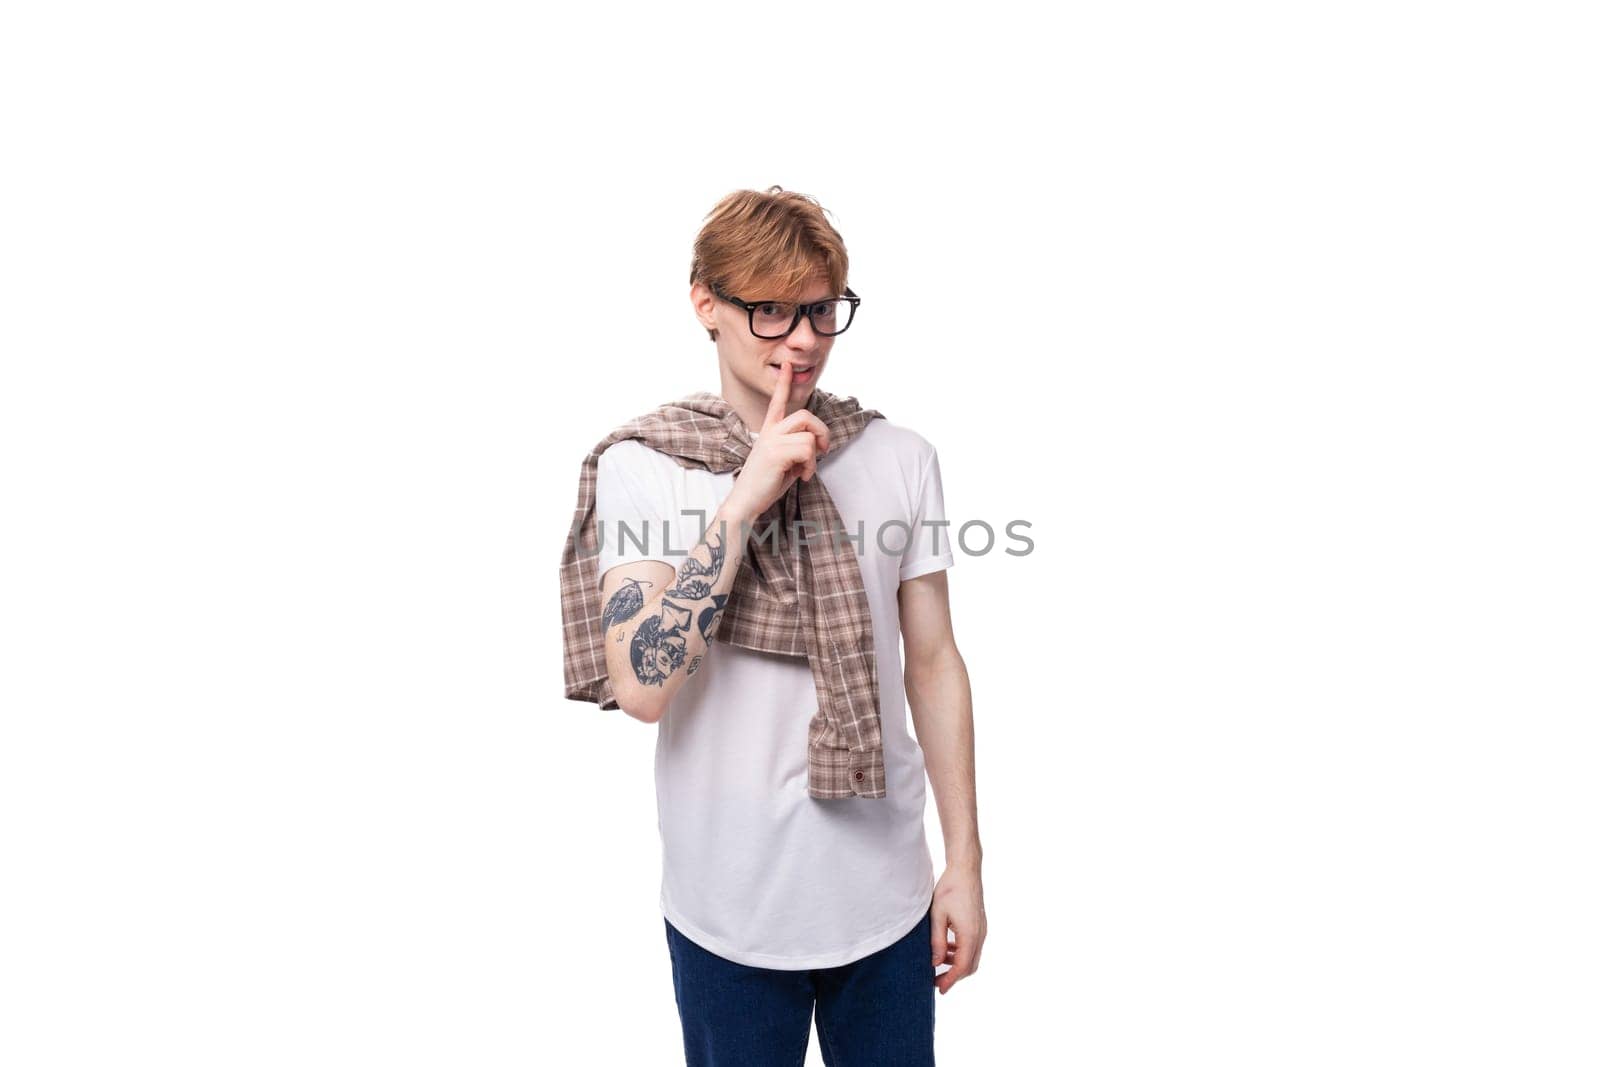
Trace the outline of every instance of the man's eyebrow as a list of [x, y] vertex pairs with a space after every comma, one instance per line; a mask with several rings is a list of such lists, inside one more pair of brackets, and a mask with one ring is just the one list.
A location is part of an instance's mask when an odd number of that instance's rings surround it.
[[825, 295], [814, 300], [806, 301], [784, 298], [761, 298], [748, 300], [746, 302], [754, 305], [775, 304], [781, 304], [793, 306], [808, 306], [833, 300], [843, 299], [836, 295]]

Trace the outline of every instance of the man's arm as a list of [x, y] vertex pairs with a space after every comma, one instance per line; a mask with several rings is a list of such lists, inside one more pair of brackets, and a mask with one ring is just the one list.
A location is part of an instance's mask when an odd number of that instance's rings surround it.
[[899, 590], [900, 619], [906, 658], [904, 676], [908, 702], [933, 789], [944, 838], [947, 862], [981, 866], [982, 852], [978, 831], [975, 795], [975, 751], [970, 680], [954, 638], [948, 598], [947, 571], [940, 570], [901, 583]]
[[[901, 628], [905, 650], [905, 690], [938, 811], [945, 847], [946, 871], [934, 889], [933, 965], [951, 964], [951, 969], [935, 980], [941, 994], [976, 970], [987, 928], [981, 885], [982, 849], [978, 831], [975, 792], [975, 751], [970, 680], [953, 635], [946, 570], [938, 570], [900, 583], [898, 596]], [[946, 928], [955, 930], [955, 945], [947, 944]]]
[[618, 705], [626, 713], [647, 723], [658, 722], [686, 677], [694, 673], [707, 653], [746, 550], [752, 519], [730, 498], [707, 523], [705, 534], [674, 571], [664, 562], [653, 560], [611, 567], [604, 575], [601, 589], [607, 670]]
[[818, 454], [829, 447], [829, 429], [814, 413], [804, 408], [785, 415], [793, 374], [792, 360], [784, 360], [758, 437], [721, 506], [707, 523], [705, 533], [674, 573], [662, 561], [610, 567], [601, 578], [602, 621], [607, 671], [617, 703], [627, 713], [646, 722], [658, 722], [686, 677], [695, 672], [706, 653], [742, 562], [754, 522], [800, 478], [814, 478]]

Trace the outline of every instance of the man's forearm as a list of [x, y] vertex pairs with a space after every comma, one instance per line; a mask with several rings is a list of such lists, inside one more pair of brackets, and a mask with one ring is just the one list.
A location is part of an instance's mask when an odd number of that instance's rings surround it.
[[[622, 687], [635, 687], [654, 717], [659, 717], [688, 676], [696, 672], [709, 648], [746, 550], [750, 518], [728, 503], [709, 519], [704, 536], [688, 553], [669, 585], [641, 597], [634, 587], [623, 586], [612, 595], [605, 610], [608, 670], [620, 700]], [[619, 683], [622, 671], [627, 681]]]
[[975, 791], [975, 751], [970, 682], [963, 659], [953, 644], [920, 662], [908, 664], [905, 674], [907, 698], [939, 815], [947, 864], [981, 867], [982, 851], [978, 830]]

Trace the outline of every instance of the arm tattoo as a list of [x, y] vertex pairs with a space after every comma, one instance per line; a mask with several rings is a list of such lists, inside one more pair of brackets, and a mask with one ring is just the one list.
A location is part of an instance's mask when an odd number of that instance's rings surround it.
[[690, 600], [699, 600], [710, 596], [712, 586], [720, 575], [723, 563], [725, 545], [720, 537], [713, 538], [713, 534], [707, 530], [706, 541], [710, 563], [702, 563], [692, 555], [684, 563], [677, 573], [677, 585], [667, 593]]
[[636, 629], [630, 650], [630, 659], [640, 684], [662, 686], [673, 671], [682, 666], [686, 656], [685, 628], [689, 625], [691, 616], [689, 610], [664, 598], [660, 614], [645, 619]]
[[612, 625], [630, 619], [637, 614], [644, 604], [644, 595], [640, 584], [654, 584], [636, 579], [628, 578], [614, 593], [604, 609], [602, 621], [602, 632], [608, 631]]
[[699, 630], [705, 642], [710, 645], [722, 615], [723, 608], [728, 598], [726, 594], [712, 596], [713, 604], [701, 611], [698, 620]]
[[[687, 635], [696, 627], [708, 645], [714, 635], [728, 596], [724, 594], [713, 595], [711, 590], [721, 573], [725, 555], [723, 539], [708, 532], [705, 539], [709, 561], [704, 563], [692, 555], [678, 569], [674, 586], [664, 592], [659, 614], [642, 620], [635, 631], [630, 648], [630, 660], [640, 684], [663, 686], [670, 675], [685, 663]], [[644, 596], [638, 580], [630, 579], [612, 597], [605, 609], [603, 629], [635, 617], [644, 607]], [[696, 613], [689, 604], [708, 599], [712, 602]], [[696, 657], [687, 670], [691, 675], [698, 669], [702, 657]]]

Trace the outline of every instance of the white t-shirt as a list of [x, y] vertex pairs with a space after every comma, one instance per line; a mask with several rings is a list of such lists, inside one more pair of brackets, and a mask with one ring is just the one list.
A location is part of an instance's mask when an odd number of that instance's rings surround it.
[[[840, 966], [888, 946], [910, 931], [930, 906], [935, 878], [924, 827], [925, 773], [922, 750], [908, 729], [902, 670], [897, 590], [901, 581], [954, 565], [950, 531], [945, 519], [937, 452], [915, 432], [878, 417], [838, 451], [819, 457], [817, 468], [849, 535], [865, 534], [855, 546], [872, 614], [886, 779], [886, 798], [815, 800], [807, 793], [807, 727], [819, 704], [808, 661], [745, 649], [714, 641], [696, 672], [686, 677], [658, 724], [655, 770], [663, 862], [660, 907], [665, 918], [691, 940], [717, 955], [746, 965], [792, 970]], [[676, 569], [734, 485], [734, 476], [687, 468], [635, 439], [612, 444], [599, 458], [595, 508], [603, 543], [596, 561], [601, 575], [618, 563], [657, 559]]]

